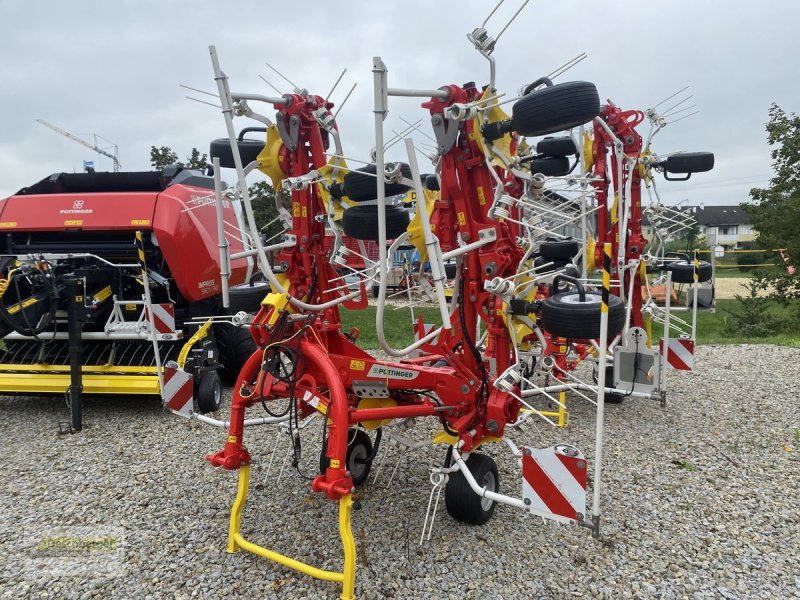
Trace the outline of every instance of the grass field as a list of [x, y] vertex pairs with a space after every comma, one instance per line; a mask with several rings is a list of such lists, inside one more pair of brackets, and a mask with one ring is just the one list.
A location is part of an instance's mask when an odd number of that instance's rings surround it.
[[[773, 344], [796, 347], [800, 347], [800, 322], [793, 320], [794, 310], [774, 305], [770, 307], [770, 313], [785, 325], [783, 332], [771, 336], [756, 338], [749, 336], [733, 336], [726, 332], [726, 323], [732, 319], [730, 312], [738, 312], [739, 302], [735, 300], [718, 300], [716, 313], [698, 312], [698, 344], [740, 344], [744, 343]], [[359, 345], [367, 350], [379, 348], [375, 328], [376, 306], [368, 306], [364, 311], [352, 311], [342, 310], [342, 327], [345, 332], [356, 326], [360, 330]], [[384, 330], [387, 341], [395, 348], [405, 347], [414, 341], [409, 311], [405, 309], [396, 310], [387, 305], [384, 321]], [[439, 314], [436, 308], [425, 307], [415, 309], [415, 316], [421, 315], [425, 323], [439, 323]], [[673, 313], [686, 321], [691, 322], [691, 312]], [[654, 325], [653, 332], [654, 337], [661, 337], [661, 328]]]

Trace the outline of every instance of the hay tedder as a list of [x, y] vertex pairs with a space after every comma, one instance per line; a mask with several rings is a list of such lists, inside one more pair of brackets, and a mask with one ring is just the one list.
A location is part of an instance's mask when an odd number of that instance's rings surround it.
[[[495, 88], [494, 39], [481, 26], [466, 37], [491, 66], [487, 86], [447, 84], [437, 89], [390, 88], [387, 67], [380, 58], [373, 58], [375, 147], [365, 166], [352, 170], [345, 155], [331, 101], [292, 84], [293, 92], [278, 96], [232, 92], [214, 47], [209, 49], [228, 138], [211, 142], [218, 214], [227, 201], [241, 206], [258, 267], [271, 288], [247, 326], [258, 347], [246, 361], [234, 386], [230, 416], [224, 449], [207, 457], [212, 465], [239, 472], [239, 488], [230, 519], [228, 551], [246, 550], [318, 578], [342, 584], [342, 599], [355, 595], [355, 546], [350, 524], [353, 491], [366, 481], [384, 438], [414, 449], [403, 425], [429, 416], [438, 430], [427, 442], [444, 446], [442, 462], [430, 468], [433, 487], [423, 530], [428, 536], [442, 490], [448, 514], [467, 524], [486, 524], [499, 502], [562, 523], [583, 525], [599, 536], [603, 419], [605, 399], [628, 396], [664, 400], [666, 359], [652, 341], [651, 320], [663, 321], [668, 339], [670, 308], [657, 306], [647, 292], [657, 278], [702, 280], [706, 266], [646, 250], [647, 242], [641, 234], [641, 184], [652, 187], [654, 170], [687, 175], [712, 168], [714, 155], [699, 153], [656, 157], [635, 130], [646, 114], [601, 104], [596, 87], [587, 81], [552, 82], [579, 59], [525, 86], [506, 100]], [[248, 494], [252, 454], [245, 444], [248, 425], [273, 424], [288, 435], [293, 464], [298, 464], [305, 424], [321, 420], [320, 468], [310, 487], [339, 504], [339, 529], [345, 557], [342, 571], [323, 570], [246, 540], [240, 530], [241, 513]], [[534, 417], [562, 427], [568, 424], [567, 393], [597, 406], [592, 508], [586, 507], [587, 458], [569, 443], [540, 448], [516, 445], [508, 436]], [[420, 260], [403, 268], [409, 304], [422, 300], [437, 308], [439, 323], [414, 322], [415, 343], [395, 348], [383, 330], [392, 254], [410, 245]], [[383, 133], [391, 99], [419, 97], [432, 126], [434, 174], [421, 176], [415, 140], [419, 122], [388, 143]], [[287, 204], [276, 194], [277, 211], [285, 229], [281, 240], [265, 247], [260, 241], [248, 192], [247, 176], [259, 170], [292, 199]], [[383, 356], [376, 357], [358, 346], [359, 330], [342, 330], [340, 309], [364, 310], [373, 287], [377, 289], [375, 328]], [[481, 447], [505, 441], [520, 469], [518, 495], [501, 494], [497, 464]], [[246, 140], [234, 130], [234, 117], [248, 117], [262, 124], [263, 141]], [[218, 264], [225, 299], [231, 258], [243, 255], [221, 240]], [[236, 188], [223, 190], [220, 168], [236, 169]], [[403, 139], [404, 160], [387, 161], [386, 149]], [[647, 115], [656, 131], [666, 119], [651, 110]], [[247, 410], [264, 407], [270, 416], [247, 419]], [[365, 243], [377, 242], [378, 260], [369, 258]], [[274, 109], [274, 119], [256, 111], [261, 105]], [[525, 138], [571, 132], [541, 139], [534, 147]], [[662, 210], [655, 193], [647, 210]], [[400, 198], [413, 201], [413, 219]], [[585, 381], [584, 363], [595, 381]]]
[[[2, 235], [0, 293], [0, 394], [66, 394], [72, 419], [61, 427], [63, 431], [79, 431], [82, 426], [82, 394], [160, 396], [166, 406], [186, 415], [217, 410], [221, 402], [220, 365], [223, 377], [234, 378], [243, 364], [241, 353], [255, 348], [247, 331], [232, 326], [233, 317], [222, 313], [217, 215], [213, 199], [213, 179], [178, 165], [156, 172], [54, 174], [0, 201], [0, 227]], [[233, 286], [250, 280], [254, 262], [242, 256], [231, 261], [228, 279]], [[258, 308], [251, 289], [237, 286], [230, 291], [239, 309]], [[238, 209], [226, 200], [221, 212], [226, 228], [240, 232]], [[234, 250], [246, 255], [249, 241], [234, 237]], [[219, 315], [225, 323], [215, 323], [205, 315]]]

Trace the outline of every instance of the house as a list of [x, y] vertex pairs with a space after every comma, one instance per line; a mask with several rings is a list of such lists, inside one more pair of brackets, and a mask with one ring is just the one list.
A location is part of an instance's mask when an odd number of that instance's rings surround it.
[[728, 249], [740, 249], [751, 244], [757, 236], [749, 224], [749, 215], [738, 205], [716, 206], [704, 206], [700, 207], [691, 207], [694, 211], [693, 215], [700, 227], [699, 233], [705, 237], [710, 247], [722, 246]]

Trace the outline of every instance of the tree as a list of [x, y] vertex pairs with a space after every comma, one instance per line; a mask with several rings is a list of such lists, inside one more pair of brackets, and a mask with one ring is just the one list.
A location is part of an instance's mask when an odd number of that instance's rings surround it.
[[[277, 220], [278, 214], [275, 201], [275, 190], [271, 185], [264, 181], [260, 181], [249, 186], [248, 190], [253, 208], [256, 224], [259, 230], [263, 229], [262, 233], [264, 233], [267, 239], [283, 231], [283, 225]], [[275, 243], [274, 239], [271, 243]]]
[[[743, 208], [750, 216], [751, 224], [758, 233], [758, 246], [767, 249], [786, 248], [788, 256], [788, 264], [781, 265], [780, 269], [761, 276], [762, 284], [772, 286], [774, 299], [784, 302], [791, 298], [800, 298], [800, 203], [800, 117], [793, 113], [788, 115], [774, 102], [769, 109], [769, 121], [766, 125], [769, 146], [776, 146], [770, 151], [775, 173], [767, 188], [753, 188], [750, 193], [754, 202], [741, 204]], [[787, 267], [793, 267], [794, 273], [789, 273]]]
[[159, 148], [155, 146], [151, 146], [150, 157], [150, 162], [154, 170], [159, 171], [170, 165], [177, 163], [178, 156], [172, 149], [166, 146], [162, 146]]
[[209, 166], [208, 157], [204, 152], [202, 156], [197, 148], [193, 147], [190, 155], [187, 159], [185, 166], [189, 169], [196, 169], [205, 172]]

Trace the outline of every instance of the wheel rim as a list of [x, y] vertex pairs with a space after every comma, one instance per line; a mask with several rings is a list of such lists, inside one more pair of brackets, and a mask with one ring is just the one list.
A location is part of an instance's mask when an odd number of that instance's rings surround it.
[[574, 294], [568, 294], [560, 297], [560, 301], [565, 304], [573, 304], [571, 305], [579, 304], [583, 305], [592, 304], [599, 304], [601, 300], [600, 296], [596, 294], [584, 294], [584, 300], [581, 301], [580, 294], [576, 293]]
[[[490, 471], [485, 474], [481, 485], [486, 488], [487, 491], [496, 492], [497, 485], [496, 482], [496, 478], [493, 472]], [[495, 501], [489, 498], [483, 497], [481, 499], [481, 507], [484, 512], [488, 512], [492, 507]]]
[[213, 396], [214, 404], [217, 408], [221, 406], [221, 384], [218, 380], [214, 386]]
[[348, 468], [353, 479], [359, 479], [365, 472], [367, 467], [366, 463], [357, 462], [356, 459], [366, 459], [368, 455], [366, 446], [359, 444], [354, 446], [350, 452], [350, 458]]

